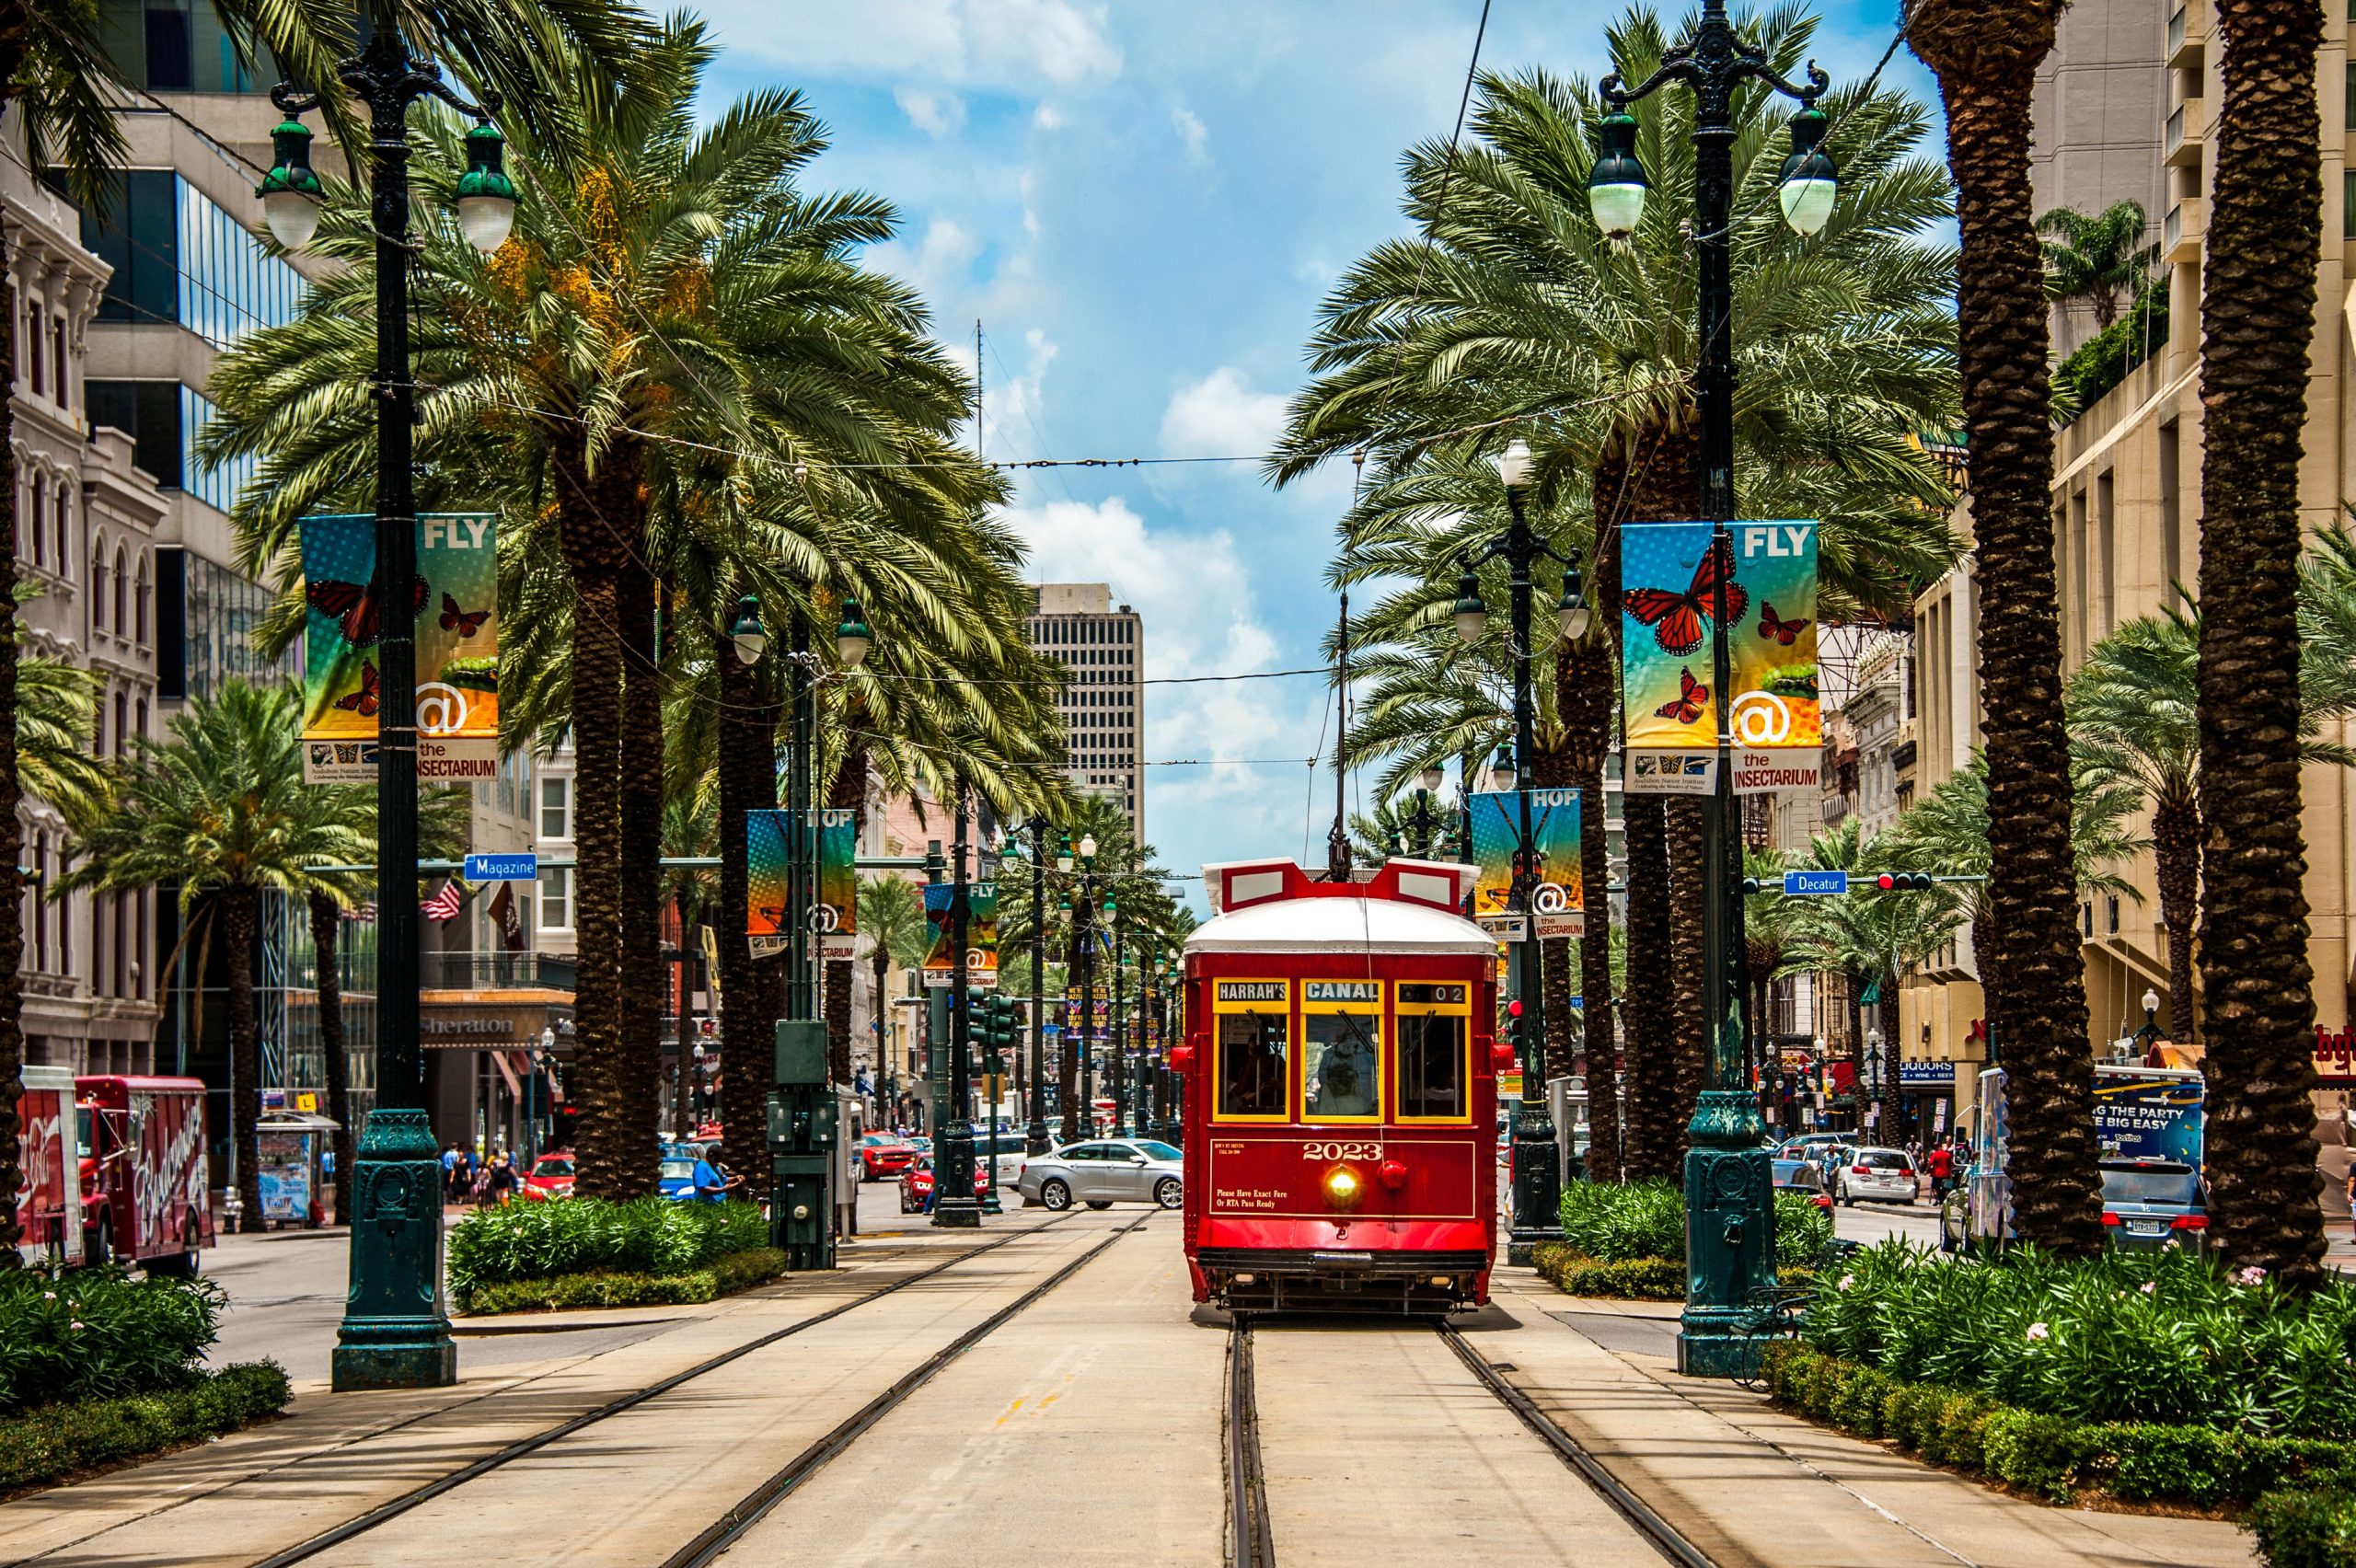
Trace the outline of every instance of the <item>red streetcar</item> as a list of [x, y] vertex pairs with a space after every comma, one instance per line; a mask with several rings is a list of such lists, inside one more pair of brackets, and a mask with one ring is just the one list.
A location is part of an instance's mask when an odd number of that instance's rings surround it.
[[1206, 867], [1206, 886], [1220, 913], [1189, 937], [1185, 949], [1185, 1042], [1172, 1054], [1184, 1080], [1184, 1240], [1195, 1297], [1241, 1310], [1348, 1309], [1433, 1314], [1485, 1302], [1495, 1254], [1496, 1073], [1510, 1053], [1495, 1041], [1496, 941], [1460, 914], [1476, 872], [1469, 866], [1393, 859], [1364, 883], [1320, 883], [1288, 860]]

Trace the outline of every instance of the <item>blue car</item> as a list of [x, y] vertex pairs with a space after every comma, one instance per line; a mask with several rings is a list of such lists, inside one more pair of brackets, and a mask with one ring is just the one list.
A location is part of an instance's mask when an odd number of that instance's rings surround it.
[[694, 1197], [693, 1175], [699, 1156], [697, 1146], [667, 1143], [662, 1146], [658, 1177], [658, 1192], [665, 1199], [687, 1201]]

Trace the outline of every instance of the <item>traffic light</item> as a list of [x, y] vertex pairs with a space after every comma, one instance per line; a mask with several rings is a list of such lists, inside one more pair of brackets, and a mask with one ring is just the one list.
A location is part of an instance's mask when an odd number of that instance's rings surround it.
[[1900, 891], [1926, 891], [1933, 886], [1933, 878], [1926, 873], [1898, 871], [1883, 871], [1876, 877], [1877, 889], [1884, 892]]
[[986, 1074], [1001, 1075], [1007, 1071], [1005, 1054], [1016, 1048], [1019, 1036], [1018, 1003], [1011, 997], [987, 993], [980, 996], [976, 1020], [978, 1040], [984, 1055], [983, 1070]]
[[1507, 1039], [1518, 1058], [1525, 1057], [1526, 1032], [1523, 1005], [1520, 999], [1515, 997], [1507, 1004]]

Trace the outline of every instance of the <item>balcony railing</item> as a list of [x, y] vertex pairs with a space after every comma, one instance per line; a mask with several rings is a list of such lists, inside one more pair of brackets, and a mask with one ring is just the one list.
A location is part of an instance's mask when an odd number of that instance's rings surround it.
[[2183, 205], [2179, 202], [2170, 205], [2164, 221], [2164, 250], [2172, 250], [2181, 239], [2183, 231]]
[[575, 990], [576, 964], [572, 956], [534, 952], [491, 953], [432, 952], [420, 955], [422, 987], [431, 990], [537, 989], [568, 992]]

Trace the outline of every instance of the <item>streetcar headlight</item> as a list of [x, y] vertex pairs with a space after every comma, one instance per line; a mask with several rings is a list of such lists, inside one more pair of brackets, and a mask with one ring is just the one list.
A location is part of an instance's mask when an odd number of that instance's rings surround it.
[[1339, 1166], [1329, 1171], [1324, 1180], [1324, 1188], [1330, 1205], [1338, 1209], [1354, 1208], [1364, 1195], [1364, 1182], [1354, 1170], [1346, 1166]]

